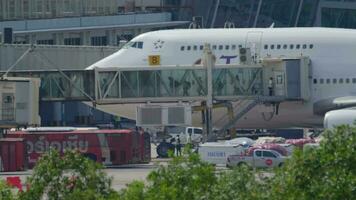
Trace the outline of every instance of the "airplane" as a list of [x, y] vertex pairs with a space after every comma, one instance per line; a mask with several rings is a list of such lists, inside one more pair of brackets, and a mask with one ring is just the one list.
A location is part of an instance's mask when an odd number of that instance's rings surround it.
[[[271, 57], [275, 58], [307, 56], [311, 59], [311, 68], [310, 87], [311, 97], [309, 101], [282, 102], [279, 107], [279, 114], [267, 121], [261, 114], [267, 109], [262, 105], [258, 105], [246, 114], [236, 123], [236, 127], [243, 128], [275, 128], [298, 127], [322, 127], [325, 115], [329, 121], [335, 121], [349, 123], [349, 120], [342, 119], [356, 118], [356, 110], [352, 109], [356, 104], [356, 30], [348, 29], [312, 27], [308, 28], [245, 28], [223, 29], [183, 29], [163, 30], [144, 33], [134, 38], [117, 52], [91, 65], [87, 69], [99, 68], [142, 67], [149, 66], [149, 55], [160, 55], [160, 65], [165, 66], [192, 65], [199, 64], [203, 51], [203, 45], [208, 42], [216, 59], [216, 64], [234, 65], [239, 64], [238, 48], [251, 48], [251, 54], [260, 58]], [[98, 105], [99, 109], [135, 120], [135, 109], [137, 105]], [[193, 113], [193, 124], [198, 125], [202, 122], [200, 113]], [[222, 110], [214, 112], [213, 120], [218, 119], [224, 115]], [[339, 120], [340, 116], [344, 117]]]

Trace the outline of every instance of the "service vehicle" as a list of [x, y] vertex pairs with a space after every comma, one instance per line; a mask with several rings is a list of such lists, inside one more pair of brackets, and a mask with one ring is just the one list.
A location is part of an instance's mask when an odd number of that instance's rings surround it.
[[198, 150], [198, 152], [202, 160], [209, 163], [219, 165], [226, 165], [226, 163], [228, 156], [233, 155], [237, 155], [244, 154], [247, 149], [241, 144], [232, 144], [216, 142], [207, 142], [209, 143], [200, 144]]
[[175, 143], [175, 139], [179, 136], [181, 145], [182, 144], [186, 144], [190, 142], [195, 143], [199, 143], [202, 141], [203, 135], [203, 129], [200, 127], [190, 127], [176, 126], [174, 127], [166, 127], [166, 133], [168, 133], [171, 137], [171, 138]]
[[227, 167], [229, 167], [245, 165], [252, 167], [261, 168], [265, 168], [278, 167], [282, 166], [287, 158], [287, 157], [281, 155], [281, 154], [274, 150], [260, 149], [255, 149], [252, 154], [252, 155], [247, 154], [243, 155], [231, 155], [227, 157]]
[[140, 163], [146, 163], [150, 161], [151, 150], [150, 147], [150, 137], [148, 133], [128, 129], [118, 130], [114, 130], [76, 129], [67, 129], [59, 128], [58, 130], [51, 128], [47, 129], [42, 127], [42, 129], [38, 129], [19, 131], [10, 131], [4, 136], [7, 138], [23, 138], [26, 144], [26, 151], [28, 158], [29, 167], [32, 168], [43, 153], [47, 152], [53, 148], [62, 153], [67, 149], [76, 150], [80, 152], [83, 155], [97, 162], [102, 163], [105, 165], [116, 165]]

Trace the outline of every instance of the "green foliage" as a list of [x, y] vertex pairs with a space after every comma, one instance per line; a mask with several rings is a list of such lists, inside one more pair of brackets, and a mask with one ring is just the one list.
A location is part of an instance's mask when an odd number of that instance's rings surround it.
[[149, 175], [147, 184], [140, 182], [136, 182], [130, 185], [120, 193], [120, 199], [145, 199], [149, 200], [160, 199], [187, 199], [191, 200], [200, 199], [228, 200], [235, 199], [242, 199], [246, 200], [253, 199], [261, 200], [270, 199], [296, 199], [300, 200], [319, 199], [356, 199], [356, 128], [345, 126], [341, 126], [332, 131], [326, 131], [324, 135], [324, 139], [320, 147], [303, 151], [300, 150], [295, 152], [282, 168], [276, 170], [272, 176], [262, 177], [260, 172], [255, 172], [245, 167], [241, 167], [228, 171], [219, 173], [215, 171], [214, 167], [201, 161], [197, 155], [187, 152], [181, 157], [175, 157], [167, 166], [161, 167]]
[[41, 199], [45, 197], [48, 199], [62, 200], [71, 199], [87, 199], [91, 200], [102, 199], [116, 199], [117, 195], [111, 188], [111, 181], [102, 170], [102, 166], [82, 156], [78, 153], [71, 151], [67, 151], [62, 157], [56, 150], [52, 150], [41, 157], [33, 171], [33, 175], [26, 180], [30, 186], [30, 190], [19, 194], [19, 198], [24, 200]]
[[10, 188], [7, 186], [6, 182], [0, 180], [0, 200], [10, 200], [14, 199], [14, 197], [12, 193]]

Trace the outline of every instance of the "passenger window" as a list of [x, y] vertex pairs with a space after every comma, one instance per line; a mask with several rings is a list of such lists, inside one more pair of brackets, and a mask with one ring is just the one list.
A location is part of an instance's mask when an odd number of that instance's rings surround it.
[[225, 50], [229, 50], [230, 46], [228, 45], [226, 45], [225, 48]]
[[264, 49], [268, 49], [268, 45], [264, 45]]
[[320, 79], [319, 82], [320, 84], [324, 84], [324, 79]]
[[197, 50], [197, 46], [195, 44], [193, 47], [193, 50], [197, 51], [195, 50]]
[[181, 46], [181, 51], [184, 51], [185, 47], [186, 46]]
[[327, 80], [326, 78], [326, 83], [329, 84], [330, 84], [331, 80], [328, 78]]
[[287, 45], [285, 43], [283, 46], [283, 49], [287, 49]]
[[341, 84], [345, 81], [341, 78], [339, 80], [340, 85]]
[[192, 134], [193, 130], [192, 132], [192, 128], [188, 128], [188, 133], [191, 134]]
[[296, 49], [300, 49], [300, 44], [297, 44], [296, 47]]
[[191, 50], [191, 46], [187, 46], [187, 50], [190, 51]]
[[309, 47], [311, 49], [313, 49], [314, 45], [312, 44], [310, 44]]
[[352, 81], [352, 83], [356, 83], [356, 78], [353, 78]]
[[260, 151], [255, 151], [256, 157], [262, 157], [262, 152]]
[[345, 78], [347, 79], [345, 80], [347, 84], [350, 83], [350, 79], [349, 78]]
[[222, 50], [223, 49], [223, 45], [219, 45], [219, 50]]
[[274, 49], [274, 45], [271, 45], [270, 49]]
[[305, 44], [303, 44], [303, 49], [306, 49], [307, 47], [307, 45]]
[[200, 50], [203, 50], [204, 48], [204, 46], [202, 45], [200, 45]]
[[337, 79], [335, 77], [333, 80], [333, 84], [336, 84], [337, 83]]
[[232, 50], [235, 50], [236, 49], [236, 45], [232, 45]]
[[143, 49], [143, 42], [138, 42], [137, 44], [137, 48], [142, 49]]
[[317, 79], [313, 79], [313, 83], [316, 84], [317, 84]]
[[280, 49], [281, 47], [281, 45], [279, 43], [277, 46], [277, 49]]
[[267, 151], [263, 151], [263, 157], [267, 157], [276, 158], [277, 156], [271, 152]]
[[238, 45], [240, 49], [241, 47], [242, 49], [242, 45]]
[[212, 49], [215, 50], [217, 49], [217, 46], [215, 45], [213, 45]]
[[194, 130], [194, 134], [202, 134], [203, 133], [202, 129], [199, 129], [195, 128]]
[[292, 43], [290, 46], [290, 49], [294, 49], [294, 45]]

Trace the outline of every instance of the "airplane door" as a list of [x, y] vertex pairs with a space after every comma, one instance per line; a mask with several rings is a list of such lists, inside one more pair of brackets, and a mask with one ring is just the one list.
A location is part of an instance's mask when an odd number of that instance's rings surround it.
[[246, 45], [245, 43], [246, 48], [250, 48], [252, 59], [256, 62], [260, 60], [260, 55], [262, 43], [262, 32], [248, 32], [247, 34], [246, 41]]
[[274, 94], [276, 96], [284, 96], [285, 90], [285, 77], [283, 72], [281, 71], [275, 71], [273, 72], [274, 74], [274, 91], [275, 89]]

